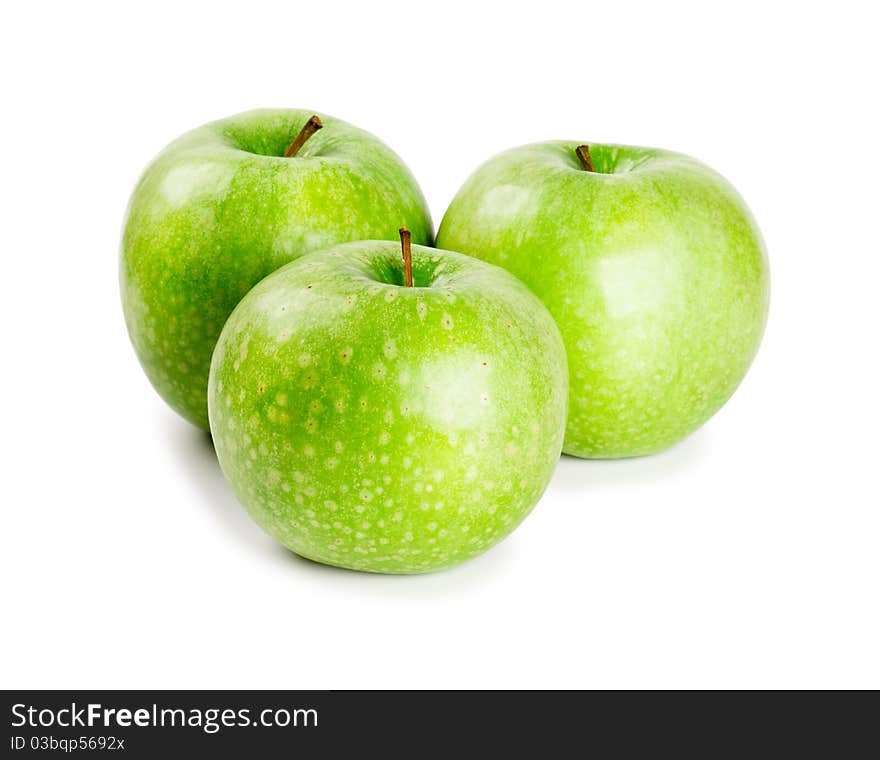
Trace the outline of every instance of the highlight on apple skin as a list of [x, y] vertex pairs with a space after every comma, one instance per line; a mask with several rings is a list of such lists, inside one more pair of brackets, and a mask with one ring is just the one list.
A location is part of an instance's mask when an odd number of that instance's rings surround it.
[[438, 247], [460, 251], [506, 268], [529, 286], [553, 314], [566, 346], [570, 372], [570, 400], [564, 451], [581, 458], [614, 458], [654, 453], [677, 443], [709, 419], [735, 391], [755, 356], [764, 330], [769, 304], [769, 268], [760, 231], [741, 197], [723, 177], [695, 159], [668, 151], [617, 145], [558, 141], [521, 146], [490, 159], [467, 180], [448, 208], [436, 238]]
[[[378, 241], [354, 242], [300, 258], [261, 281], [237, 306], [223, 330], [214, 353], [209, 386], [210, 425], [220, 465], [241, 504], [264, 530], [293, 552], [319, 562], [364, 571], [387, 573], [422, 573], [452, 566], [482, 553], [509, 534], [538, 502], [556, 466], [564, 435], [568, 376], [563, 342], [550, 314], [526, 287], [506, 271], [465, 255], [418, 246]], [[406, 286], [406, 253], [412, 266], [412, 286]]]
[[120, 258], [120, 281], [123, 306], [130, 338], [149, 380], [168, 404], [192, 423], [207, 429], [207, 383], [211, 354], [224, 322], [242, 297], [268, 273], [306, 253], [338, 243], [367, 238], [396, 240], [400, 224], [408, 226], [416, 243], [432, 243], [432, 225], [428, 208], [415, 179], [398, 156], [377, 138], [338, 119], [309, 111], [274, 109], [247, 112], [200, 127], [174, 141], [148, 166], [135, 189], [126, 212]]

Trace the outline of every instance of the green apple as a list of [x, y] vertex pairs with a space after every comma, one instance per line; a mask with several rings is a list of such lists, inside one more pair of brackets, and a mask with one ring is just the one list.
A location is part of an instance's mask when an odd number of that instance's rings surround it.
[[227, 317], [249, 289], [273, 270], [305, 253], [342, 242], [366, 238], [395, 239], [401, 224], [410, 228], [416, 242], [432, 243], [432, 226], [427, 206], [417, 183], [399, 157], [375, 137], [337, 119], [300, 110], [256, 110], [211, 123], [182, 136], [166, 148], [144, 172], [131, 198], [124, 226], [120, 272], [123, 305], [129, 334], [147, 375], [161, 396], [186, 419], [207, 429], [207, 381], [212, 351]]
[[506, 271], [460, 254], [412, 245], [413, 286], [407, 287], [399, 244], [366, 240], [302, 257], [263, 280], [242, 300], [226, 323], [214, 352], [209, 385], [210, 424], [220, 464], [238, 499], [263, 529], [295, 553], [323, 563], [371, 572], [418, 573], [449, 567], [481, 553], [509, 534], [536, 504], [556, 467], [564, 435], [567, 392], [567, 367], [562, 340], [550, 314], [530, 291]]
[[690, 157], [662, 150], [612, 145], [581, 146], [575, 142], [547, 142], [513, 149], [488, 161], [470, 177], [451, 203], [438, 232], [437, 246], [467, 253], [508, 269], [532, 289], [553, 314], [566, 345], [570, 372], [569, 412], [564, 452], [581, 457], [610, 458], [650, 454], [676, 443], [705, 422], [726, 402], [744, 376], [758, 348], [768, 311], [769, 273], [762, 237], [745, 203], [730, 184], [711, 169]]

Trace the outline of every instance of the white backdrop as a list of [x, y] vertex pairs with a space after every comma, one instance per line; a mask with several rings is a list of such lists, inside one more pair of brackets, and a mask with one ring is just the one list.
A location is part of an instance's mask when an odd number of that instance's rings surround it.
[[[876, 22], [867, 3], [702, 3], [450, 2], [154, 3], [8, 3], [0, 10], [2, 253], [2, 650], [2, 687], [317, 687], [880, 687], [880, 489], [878, 485], [878, 283], [880, 276]], [[729, 404], [691, 439], [660, 456], [612, 463], [564, 459], [543, 501], [514, 535], [487, 555], [451, 571], [420, 577], [377, 577], [316, 566], [284, 552], [249, 521], [226, 487], [207, 438], [170, 412], [149, 386], [127, 341], [117, 290], [117, 243], [126, 200], [146, 162], [175, 136], [206, 121], [260, 105], [300, 107], [337, 115], [380, 136], [406, 160], [423, 186], [437, 225], [449, 200], [468, 174], [493, 153], [525, 142], [558, 138], [654, 145], [693, 154], [725, 174], [747, 199], [765, 234], [771, 260], [772, 302], [766, 338], [750, 374]]]

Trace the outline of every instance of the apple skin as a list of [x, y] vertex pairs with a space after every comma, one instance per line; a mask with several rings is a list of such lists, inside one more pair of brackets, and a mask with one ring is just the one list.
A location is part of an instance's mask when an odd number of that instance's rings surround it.
[[272, 271], [303, 254], [341, 242], [367, 238], [396, 239], [399, 226], [408, 226], [415, 242], [432, 244], [432, 225], [427, 205], [415, 180], [400, 158], [375, 137], [331, 116], [320, 115], [324, 127], [307, 141], [295, 157], [283, 158], [286, 148], [314, 112], [302, 110], [256, 110], [204, 125], [173, 142], [147, 167], [131, 198], [124, 225], [120, 269], [122, 299], [129, 335], [148, 378], [168, 404], [192, 423], [207, 429], [207, 381], [213, 347], [228, 316], [250, 288]]
[[460, 251], [506, 268], [531, 288], [553, 314], [566, 345], [570, 371], [569, 413], [564, 453], [587, 458], [613, 458], [651, 454], [675, 444], [708, 420], [734, 392], [756, 354], [766, 321], [769, 299], [769, 269], [762, 237], [744, 201], [724, 178], [695, 159], [668, 151], [617, 145], [590, 144], [595, 171], [585, 171], [574, 151], [582, 143], [561, 141], [527, 145], [498, 155], [476, 170], [455, 197], [441, 222], [437, 246]]
[[527, 288], [506, 271], [460, 254], [413, 245], [414, 287], [404, 287], [400, 245], [379, 241], [361, 241], [303, 257], [264, 279], [242, 300], [225, 326], [214, 353], [209, 386], [210, 424], [221, 468], [241, 503], [264, 530], [293, 552], [319, 562], [368, 572], [419, 573], [449, 567], [480, 554], [509, 534], [533, 508], [548, 484], [559, 458], [565, 426], [568, 372], [562, 340], [550, 314]]

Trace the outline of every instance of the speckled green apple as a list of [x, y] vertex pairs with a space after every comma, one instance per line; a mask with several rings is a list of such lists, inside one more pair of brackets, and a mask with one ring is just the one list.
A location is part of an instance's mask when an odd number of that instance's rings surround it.
[[351, 243], [301, 258], [264, 279], [240, 303], [225, 326], [214, 353], [209, 386], [210, 424], [221, 468], [242, 504], [261, 527], [296, 554], [327, 564], [381, 573], [418, 573], [449, 567], [482, 553], [511, 532], [539, 500], [556, 466], [564, 433], [567, 392], [567, 367], [561, 337], [549, 313], [525, 286], [504, 270], [462, 255], [413, 245], [412, 250], [413, 287], [404, 286], [400, 246], [385, 241]]
[[742, 198], [719, 174], [690, 157], [662, 150], [593, 144], [578, 154], [578, 142], [549, 142], [521, 147], [496, 156], [477, 170], [455, 197], [440, 226], [437, 244], [505, 267], [530, 287], [551, 311], [565, 340], [570, 370], [570, 397], [564, 452], [582, 457], [611, 458], [650, 454], [676, 443], [709, 419], [726, 401], [743, 378], [757, 350], [766, 320], [769, 292], [768, 264], [760, 233]]
[[399, 157], [375, 137], [340, 120], [322, 115], [323, 129], [310, 135], [293, 156], [283, 156], [313, 112], [300, 110], [256, 110], [205, 125], [184, 135], [165, 149], [144, 172], [131, 198], [124, 226], [120, 273], [123, 304], [129, 333], [141, 363], [154, 387], [175, 410], [197, 425], [207, 428], [207, 381], [213, 347], [228, 316], [249, 289], [270, 272], [305, 253], [341, 242], [367, 238], [396, 239], [398, 227], [406, 224], [417, 242], [431, 244], [432, 226], [426, 204], [417, 183]]

